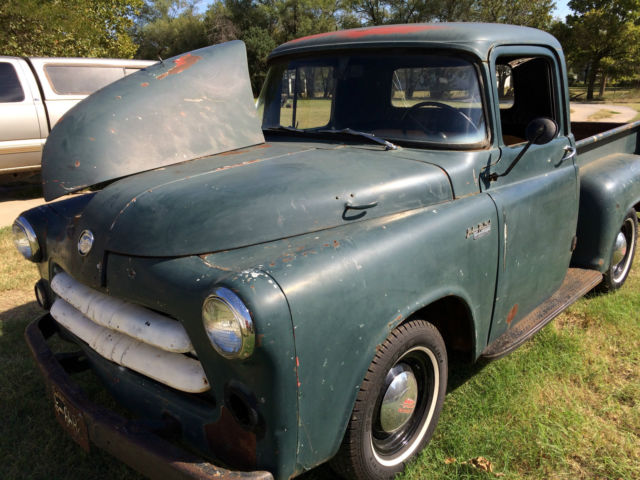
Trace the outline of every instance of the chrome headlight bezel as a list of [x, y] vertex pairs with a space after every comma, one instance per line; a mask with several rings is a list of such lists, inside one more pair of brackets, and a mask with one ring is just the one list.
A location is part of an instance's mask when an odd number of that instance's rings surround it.
[[[210, 295], [204, 300], [202, 308], [202, 319], [204, 328], [211, 344], [218, 354], [227, 359], [244, 359], [248, 357], [253, 353], [255, 346], [255, 328], [249, 311], [242, 301], [239, 296], [229, 289], [224, 287], [219, 287]], [[211, 314], [215, 308], [224, 308], [232, 317], [239, 334], [240, 345], [235, 351], [228, 351], [222, 348], [220, 334], [222, 330], [216, 328], [215, 321]]]
[[[39, 261], [41, 257], [41, 251], [36, 233], [31, 225], [25, 217], [19, 216], [14, 222], [12, 228], [14, 245], [18, 251], [22, 254], [25, 259], [35, 262]], [[25, 240], [28, 245], [28, 250], [24, 247], [23, 240]]]

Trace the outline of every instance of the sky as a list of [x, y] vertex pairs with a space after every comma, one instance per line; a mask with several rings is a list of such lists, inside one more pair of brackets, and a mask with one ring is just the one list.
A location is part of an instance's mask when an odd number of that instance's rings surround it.
[[566, 16], [570, 13], [570, 10], [567, 5], [568, 1], [569, 0], [556, 0], [556, 7], [554, 12], [554, 16], [559, 18], [564, 21]]

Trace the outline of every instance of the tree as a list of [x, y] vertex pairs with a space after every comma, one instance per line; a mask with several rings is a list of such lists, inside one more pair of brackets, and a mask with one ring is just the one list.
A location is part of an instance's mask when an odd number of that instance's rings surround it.
[[142, 0], [94, 0], [90, 2], [83, 0], [5, 0], [0, 5], [0, 52], [5, 55], [28, 56], [71, 56], [94, 57], [132, 57], [137, 48], [128, 32], [133, 24], [132, 18], [142, 6]]
[[548, 29], [552, 21], [552, 16], [551, 12], [555, 8], [555, 4], [553, 0], [475, 0], [471, 8], [471, 20], [478, 21], [496, 23], [503, 23], [528, 26], [541, 29]]
[[592, 100], [597, 77], [600, 77], [601, 83], [600, 94], [603, 95], [608, 77], [628, 74], [637, 69], [639, 64], [638, 55], [640, 51], [640, 28], [637, 24], [640, 20], [640, 0], [571, 0], [568, 4], [573, 13], [567, 17], [568, 30], [565, 34], [565, 45], [570, 63], [576, 68], [587, 72], [587, 99]]
[[551, 12], [555, 5], [553, 0], [402, 0], [347, 0], [346, 5], [364, 25], [379, 25], [393, 23], [410, 23], [436, 21], [473, 21], [516, 24], [542, 28], [548, 27], [552, 19]]
[[134, 36], [138, 45], [137, 57], [150, 59], [171, 57], [181, 53], [209, 45], [204, 15], [195, 12], [197, 1], [172, 0], [147, 0], [136, 21]]
[[208, 38], [215, 41], [221, 40], [242, 39], [246, 45], [252, 85], [254, 93], [258, 92], [266, 73], [266, 60], [269, 52], [279, 44], [299, 37], [338, 29], [340, 16], [345, 13], [341, 6], [340, 0], [225, 0], [211, 4], [205, 15], [205, 21]]

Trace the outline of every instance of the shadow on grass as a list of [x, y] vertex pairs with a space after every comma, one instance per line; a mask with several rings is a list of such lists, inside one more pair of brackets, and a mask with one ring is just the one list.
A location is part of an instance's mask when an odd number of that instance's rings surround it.
[[0, 469], [2, 480], [56, 478], [68, 480], [93, 479], [136, 479], [140, 477], [105, 453], [94, 449], [89, 455], [73, 442], [56, 422], [51, 401], [46, 392], [44, 383], [24, 339], [24, 330], [29, 323], [44, 313], [35, 302], [29, 302], [0, 312], [0, 362], [3, 372], [0, 378], [0, 422], [3, 431], [0, 437], [0, 456], [3, 460]]
[[41, 181], [41, 177], [39, 172], [30, 172], [22, 174], [6, 174], [0, 175], [0, 201], [24, 200], [38, 198], [43, 196]]

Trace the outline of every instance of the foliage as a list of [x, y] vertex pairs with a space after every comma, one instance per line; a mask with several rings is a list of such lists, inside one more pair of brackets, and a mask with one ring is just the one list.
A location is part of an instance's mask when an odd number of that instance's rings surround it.
[[555, 6], [554, 0], [479, 0], [474, 2], [471, 8], [472, 20], [495, 23], [505, 23], [528, 26], [542, 29], [546, 29], [550, 26], [552, 19], [551, 12]]
[[604, 93], [607, 77], [620, 77], [635, 72], [639, 65], [638, 54], [640, 50], [640, 0], [570, 0], [569, 5], [573, 13], [566, 18], [566, 26], [555, 25], [555, 32], [563, 43], [570, 64], [575, 70], [586, 72], [587, 82], [587, 100], [593, 99], [596, 80], [600, 76], [601, 86], [600, 96]]
[[156, 0], [146, 2], [137, 20], [134, 32], [134, 37], [138, 46], [137, 57], [151, 59], [172, 57], [181, 53], [203, 47], [208, 45], [204, 16], [199, 14], [195, 13], [196, 2], [187, 2], [179, 0]]
[[90, 2], [83, 0], [6, 0], [0, 4], [0, 53], [5, 55], [28, 56], [71, 56], [94, 57], [132, 57], [137, 48], [128, 32], [133, 23], [133, 16], [137, 14], [142, 4], [142, 0], [94, 0]]
[[538, 28], [547, 28], [551, 21], [551, 12], [555, 6], [553, 0], [436, 0], [432, 1], [422, 0], [347, 0], [346, 5], [360, 21], [364, 25], [373, 25], [438, 21], [471, 21], [505, 23], [530, 26]]

